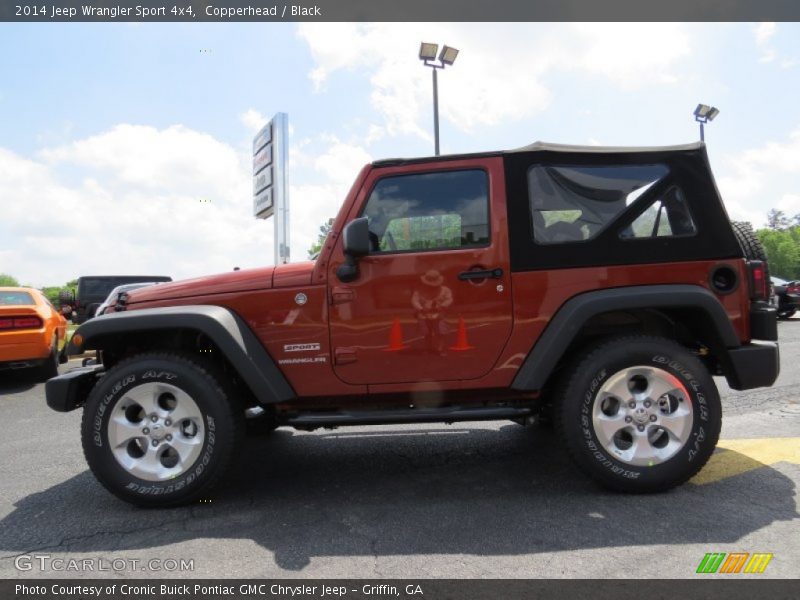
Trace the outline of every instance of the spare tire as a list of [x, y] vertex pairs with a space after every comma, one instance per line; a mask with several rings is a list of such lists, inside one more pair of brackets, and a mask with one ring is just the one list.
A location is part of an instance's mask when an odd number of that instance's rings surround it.
[[732, 222], [733, 230], [746, 258], [750, 260], [759, 260], [767, 263], [767, 258], [766, 251], [756, 234], [751, 224], [747, 222]]

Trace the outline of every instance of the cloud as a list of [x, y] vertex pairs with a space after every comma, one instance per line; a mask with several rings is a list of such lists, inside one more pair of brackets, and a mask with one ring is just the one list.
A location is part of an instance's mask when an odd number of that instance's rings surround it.
[[370, 154], [360, 146], [342, 143], [335, 139], [327, 151], [316, 159], [315, 168], [327, 177], [330, 182], [341, 184], [348, 184], [352, 182], [355, 176], [365, 164], [373, 160]]
[[759, 147], [746, 150], [737, 155], [724, 160], [717, 179], [719, 187], [731, 217], [736, 220], [747, 220], [758, 226], [764, 223], [767, 211], [771, 208], [778, 208], [790, 214], [800, 211], [800, 186], [798, 182], [800, 174], [800, 129], [796, 129], [788, 135], [785, 141], [768, 141]]
[[481, 24], [403, 24], [303, 23], [298, 26], [297, 34], [307, 45], [315, 64], [309, 74], [318, 92], [324, 92], [327, 81], [339, 71], [366, 71], [372, 89], [369, 100], [381, 115], [384, 122], [370, 128], [369, 139], [408, 134], [428, 139], [427, 127], [421, 125], [422, 118], [428, 118], [431, 91], [430, 72], [422, 68], [416, 54], [420, 39], [441, 40], [461, 50], [456, 64], [439, 73], [441, 117], [464, 131], [505, 121], [517, 121], [542, 113], [551, 105], [553, 94], [548, 84], [551, 75], [566, 71], [574, 71], [603, 78], [625, 90], [673, 83], [679, 79], [678, 63], [690, 54], [691, 40], [687, 26], [673, 23], [641, 24], [512, 24], [488, 28]]
[[757, 45], [764, 46], [774, 35], [777, 29], [776, 22], [762, 22], [754, 27], [754, 33]]
[[763, 22], [753, 26], [753, 31], [756, 45], [760, 53], [759, 62], [764, 63], [771, 63], [780, 58], [779, 66], [783, 69], [793, 68], [796, 64], [796, 59], [780, 56], [772, 43], [778, 30], [776, 23], [772, 22]]
[[250, 174], [245, 156], [209, 135], [177, 125], [163, 129], [122, 124], [97, 135], [41, 151], [37, 160], [20, 156], [0, 147], [0, 197], [14, 200], [4, 203], [4, 214], [0, 229], [0, 269], [34, 285], [56, 285], [78, 276], [91, 273], [166, 274], [178, 279], [272, 262], [271, 230], [252, 217]]
[[[258, 111], [252, 108], [251, 107], [239, 116], [240, 122], [254, 134], [258, 132], [269, 120]], [[290, 135], [292, 131], [290, 126]]]
[[[145, 126], [120, 124], [97, 134], [39, 151], [36, 158], [22, 157], [0, 146], [0, 198], [14, 199], [4, 203], [0, 232], [0, 272], [7, 272], [33, 285], [57, 285], [80, 275], [96, 273], [169, 275], [177, 279], [230, 270], [272, 264], [274, 220], [256, 220], [252, 215], [252, 190], [248, 148], [236, 149], [209, 135], [177, 124], [163, 129]], [[319, 225], [337, 213], [358, 171], [373, 158], [365, 149], [330, 136], [301, 140], [293, 148], [292, 178], [297, 172], [316, 177], [322, 182], [314, 185], [290, 179], [290, 209], [292, 260], [305, 260], [307, 248], [316, 241]]]

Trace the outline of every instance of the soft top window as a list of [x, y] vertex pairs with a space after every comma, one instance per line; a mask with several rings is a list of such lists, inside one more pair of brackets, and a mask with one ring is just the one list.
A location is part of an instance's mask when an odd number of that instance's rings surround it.
[[35, 301], [31, 294], [27, 292], [11, 291], [7, 291], [5, 292], [0, 292], [0, 305], [13, 306], [35, 305]]
[[587, 166], [565, 165], [535, 165], [528, 170], [528, 186], [534, 242], [547, 244], [584, 241], [595, 237], [612, 220], [649, 188], [664, 178], [670, 170], [663, 164], [646, 165]]

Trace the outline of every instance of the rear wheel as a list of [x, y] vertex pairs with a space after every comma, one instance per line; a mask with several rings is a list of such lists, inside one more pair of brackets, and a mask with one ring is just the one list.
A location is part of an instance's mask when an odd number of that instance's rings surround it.
[[168, 506], [190, 502], [207, 495], [231, 464], [243, 434], [243, 415], [234, 399], [228, 397], [219, 382], [204, 368], [188, 357], [175, 354], [145, 354], [119, 363], [106, 374], [89, 395], [84, 411], [82, 426], [82, 439], [85, 456], [93, 473], [106, 488], [121, 499], [142, 506]]
[[583, 471], [606, 487], [623, 492], [660, 492], [681, 484], [697, 473], [709, 459], [717, 443], [721, 426], [721, 405], [715, 384], [703, 364], [686, 349], [670, 339], [640, 335], [613, 339], [592, 348], [579, 357], [570, 370], [571, 375], [562, 383], [555, 408], [556, 426], [571, 456]]
[[779, 311], [777, 314], [778, 318], [783, 319], [788, 319], [795, 315], [796, 313], [796, 309], [788, 309], [790, 310]]

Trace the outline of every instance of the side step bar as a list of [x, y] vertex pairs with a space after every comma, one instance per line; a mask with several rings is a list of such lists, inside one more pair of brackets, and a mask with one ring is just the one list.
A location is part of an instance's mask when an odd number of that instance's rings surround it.
[[302, 413], [287, 417], [279, 417], [280, 423], [300, 428], [308, 428], [381, 424], [390, 424], [471, 421], [494, 420], [510, 420], [524, 418], [532, 414], [533, 409], [529, 407], [520, 408], [514, 407], [465, 408], [457, 407], [425, 408], [397, 409], [377, 411], [361, 411]]

